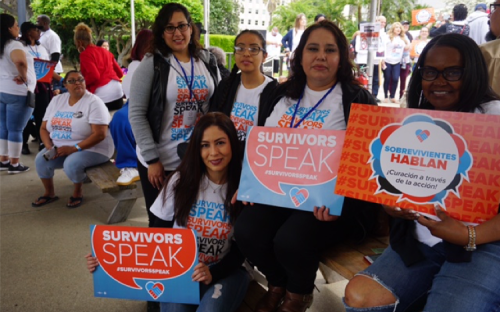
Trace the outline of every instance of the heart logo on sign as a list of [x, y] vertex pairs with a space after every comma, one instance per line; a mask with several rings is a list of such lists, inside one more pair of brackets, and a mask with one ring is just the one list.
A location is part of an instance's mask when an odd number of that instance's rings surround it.
[[422, 130], [420, 129], [415, 132], [415, 133], [419, 141], [422, 142], [429, 138], [430, 134], [431, 133], [427, 130]]
[[309, 193], [307, 189], [303, 188], [304, 189], [300, 189], [296, 187], [293, 187], [290, 191], [290, 193], [289, 193], [293, 203], [294, 203], [295, 207], [297, 207], [304, 203], [308, 198], [309, 197]]
[[156, 300], [157, 299], [162, 295], [164, 291], [164, 285], [158, 282], [155, 283], [150, 281], [145, 286], [146, 289], [151, 297]]

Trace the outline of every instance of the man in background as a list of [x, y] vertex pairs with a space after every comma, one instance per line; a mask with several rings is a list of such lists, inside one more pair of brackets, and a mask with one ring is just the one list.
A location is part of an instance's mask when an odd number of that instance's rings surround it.
[[63, 72], [63, 68], [60, 61], [61, 51], [61, 41], [59, 36], [54, 31], [50, 29], [50, 18], [46, 15], [39, 15], [37, 18], [37, 24], [42, 27], [42, 33], [39, 41], [42, 46], [47, 50], [50, 56], [50, 60], [53, 62], [58, 62], [55, 68], [55, 72], [59, 74]]
[[266, 48], [268, 55], [268, 57], [272, 57], [273, 59], [273, 74], [278, 73], [279, 73], [279, 69], [280, 57], [282, 42], [282, 36], [279, 32], [279, 30], [277, 27], [273, 27], [272, 31], [267, 33], [266, 40]]
[[469, 37], [475, 41], [479, 45], [485, 43], [486, 41], [485, 37], [489, 30], [488, 22], [489, 20], [487, 12], [486, 14], [487, 7], [485, 3], [480, 3], [475, 6], [475, 10], [467, 19], [468, 24], [470, 29]]

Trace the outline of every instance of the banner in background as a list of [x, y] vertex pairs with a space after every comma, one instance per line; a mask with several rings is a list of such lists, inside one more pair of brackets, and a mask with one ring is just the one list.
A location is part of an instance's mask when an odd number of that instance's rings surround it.
[[336, 181], [341, 149], [346, 131], [258, 127], [248, 129], [243, 167], [238, 194], [238, 200], [275, 206], [310, 211], [316, 206], [325, 206], [330, 209], [330, 215], [340, 215], [344, 198], [333, 193]]
[[432, 23], [436, 22], [435, 11], [434, 13], [434, 8], [423, 8], [425, 9], [413, 10], [412, 11], [412, 26], [427, 25], [428, 23]]
[[55, 67], [57, 63], [44, 60], [36, 58], [34, 58], [34, 66], [35, 70], [36, 78], [38, 82], [49, 83], [53, 82], [52, 81], [52, 77], [54, 70]]
[[429, 215], [434, 215], [434, 204], [443, 207], [455, 219], [473, 223], [481, 223], [497, 215], [500, 197], [500, 116], [479, 114], [394, 108], [353, 104], [351, 110], [339, 168], [335, 194], [388, 205], [411, 209]]
[[195, 304], [199, 304], [200, 295], [198, 282], [193, 282], [191, 277], [195, 267], [198, 262], [196, 233], [189, 229], [149, 228], [97, 225], [90, 225], [92, 253], [98, 259], [99, 265], [93, 274], [94, 282], [94, 295], [98, 297]]

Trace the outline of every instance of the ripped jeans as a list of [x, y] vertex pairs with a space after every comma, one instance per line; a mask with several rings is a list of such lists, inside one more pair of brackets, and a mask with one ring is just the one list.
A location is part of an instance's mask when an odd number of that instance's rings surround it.
[[231, 275], [219, 280], [214, 284], [206, 285], [200, 282], [200, 305], [196, 305], [173, 303], [161, 303], [161, 312], [229, 312], [236, 311], [240, 306], [246, 294], [248, 286], [251, 280], [249, 273], [242, 267], [234, 271]]
[[383, 312], [403, 312], [415, 302], [427, 295], [427, 302], [423, 311], [428, 312], [448, 311], [459, 312], [486, 311], [497, 311], [492, 308], [500, 306], [500, 245], [500, 240], [490, 244], [479, 245], [472, 255], [472, 261], [467, 263], [453, 263], [445, 261], [444, 245], [440, 243], [432, 247], [420, 243], [418, 247], [424, 254], [426, 259], [409, 267], [405, 266], [399, 255], [390, 247], [371, 265], [365, 270], [357, 274], [374, 277], [383, 286], [392, 292], [396, 298], [396, 303], [391, 305], [368, 308], [351, 308], [344, 303], [347, 312], [366, 312], [370, 311]]

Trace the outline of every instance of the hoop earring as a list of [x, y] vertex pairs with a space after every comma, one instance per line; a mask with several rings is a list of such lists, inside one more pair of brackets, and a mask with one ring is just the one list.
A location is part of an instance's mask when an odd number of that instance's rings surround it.
[[421, 90], [419, 100], [418, 107], [420, 107], [422, 103], [423, 95], [423, 90]]

